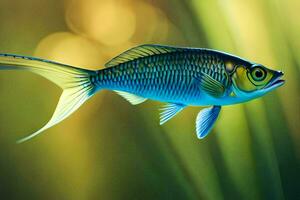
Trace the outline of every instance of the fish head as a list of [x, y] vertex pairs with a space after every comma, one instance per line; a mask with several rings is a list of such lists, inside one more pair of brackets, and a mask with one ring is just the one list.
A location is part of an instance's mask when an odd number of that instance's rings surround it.
[[281, 79], [284, 74], [283, 72], [270, 69], [262, 65], [249, 63], [250, 64], [237, 65], [233, 73], [232, 72], [233, 91], [237, 97], [243, 97], [248, 100], [256, 98], [262, 96], [267, 93], [283, 85], [286, 82], [282, 79]]

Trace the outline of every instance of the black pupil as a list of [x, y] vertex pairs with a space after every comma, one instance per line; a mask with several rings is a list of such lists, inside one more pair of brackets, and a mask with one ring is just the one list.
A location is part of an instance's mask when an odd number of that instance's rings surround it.
[[261, 70], [257, 70], [255, 73], [255, 75], [257, 78], [261, 78], [263, 76], [263, 72]]

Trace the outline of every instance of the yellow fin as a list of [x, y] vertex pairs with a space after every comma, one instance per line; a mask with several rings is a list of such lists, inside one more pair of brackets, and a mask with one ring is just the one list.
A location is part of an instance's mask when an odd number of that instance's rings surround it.
[[110, 67], [115, 66], [119, 64], [134, 60], [138, 58], [146, 57], [148, 56], [161, 54], [178, 51], [184, 51], [184, 49], [183, 48], [167, 46], [158, 45], [146, 44], [144, 45], [138, 46], [130, 49], [122, 53], [105, 64], [106, 67]]
[[223, 96], [225, 91], [225, 89], [224, 85], [207, 74], [203, 73], [202, 73], [200, 77], [201, 78], [196, 78], [199, 82], [200, 80], [200, 88], [210, 95], [217, 98]]
[[63, 89], [63, 92], [60, 98], [56, 108], [50, 120], [42, 128], [28, 136], [21, 139], [16, 142], [21, 143], [26, 141], [38, 135], [43, 132], [47, 129], [57, 124], [69, 116], [74, 112], [87, 100], [94, 94], [95, 90], [94, 86], [89, 78], [96, 73], [95, 71], [87, 70], [74, 67], [67, 65], [62, 64], [47, 60], [32, 57], [15, 55], [11, 54], [0, 54], [0, 70], [24, 70], [32, 72], [40, 75], [55, 83]]
[[146, 98], [135, 95], [127, 92], [114, 90], [115, 92], [124, 98], [133, 105], [136, 105], [142, 103], [147, 100]]

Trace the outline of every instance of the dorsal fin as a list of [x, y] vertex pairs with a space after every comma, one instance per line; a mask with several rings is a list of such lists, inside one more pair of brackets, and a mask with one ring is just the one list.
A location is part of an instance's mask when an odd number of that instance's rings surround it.
[[134, 60], [135, 59], [149, 56], [154, 55], [168, 53], [178, 51], [184, 51], [184, 49], [183, 48], [167, 46], [157, 45], [150, 44], [147, 44], [143, 45], [139, 45], [141, 46], [134, 47], [124, 52], [112, 59], [104, 65], [107, 67], [110, 67], [115, 66], [119, 64]]

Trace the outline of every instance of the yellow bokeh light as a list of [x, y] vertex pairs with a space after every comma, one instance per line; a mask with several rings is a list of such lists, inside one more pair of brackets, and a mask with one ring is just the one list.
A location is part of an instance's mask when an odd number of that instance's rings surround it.
[[50, 35], [41, 40], [36, 49], [35, 56], [41, 57], [71, 65], [85, 67], [91, 69], [97, 69], [102, 68], [103, 64], [103, 54], [100, 49], [101, 49], [97, 43], [91, 41], [83, 37], [67, 32], [59, 32]]
[[133, 41], [137, 43], [154, 42], [156, 43], [165, 41], [168, 35], [168, 31], [170, 23], [165, 14], [158, 8], [152, 5], [141, 1], [134, 4], [134, 10], [137, 16], [136, 21], [136, 26], [137, 26], [135, 34], [134, 33]]
[[67, 6], [66, 19], [68, 25], [72, 31], [79, 34], [84, 35], [105, 45], [118, 45], [126, 42], [130, 40], [135, 31], [136, 20], [135, 15], [132, 11], [128, 6], [124, 4], [116, 3], [113, 1], [99, 1], [89, 0], [89, 4], [84, 1], [80, 1], [72, 2]]

